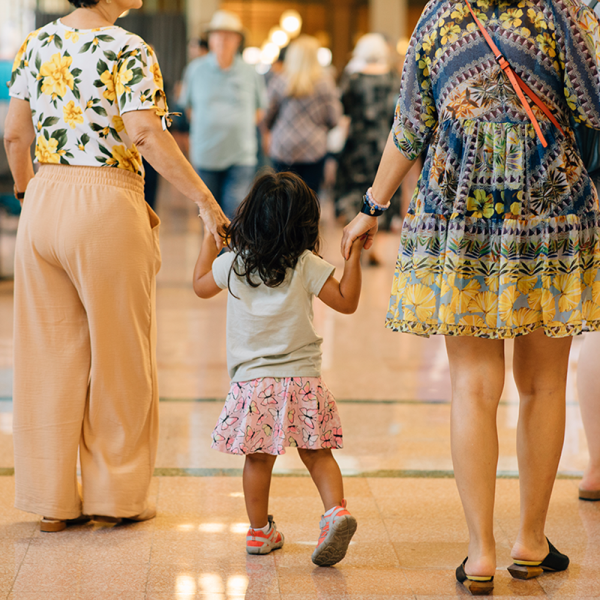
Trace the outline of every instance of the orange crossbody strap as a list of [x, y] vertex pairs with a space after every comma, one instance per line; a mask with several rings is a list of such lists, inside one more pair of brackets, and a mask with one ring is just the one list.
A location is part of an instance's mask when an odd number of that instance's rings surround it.
[[547, 147], [547, 142], [544, 137], [538, 122], [523, 92], [525, 92], [559, 130], [564, 133], [559, 123], [545, 104], [514, 71], [506, 59], [495, 44], [485, 28], [475, 14], [468, 0], [464, 0], [475, 22], [492, 51], [498, 64], [507, 75], [529, 118], [543, 147]]

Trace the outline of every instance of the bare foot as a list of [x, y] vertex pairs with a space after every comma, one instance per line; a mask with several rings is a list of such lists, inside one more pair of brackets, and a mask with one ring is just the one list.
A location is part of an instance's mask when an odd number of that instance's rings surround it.
[[579, 488], [586, 491], [595, 491], [600, 490], [600, 466], [594, 467], [590, 464], [585, 471], [582, 479], [579, 485]]
[[543, 561], [549, 553], [549, 547], [548, 542], [544, 537], [543, 541], [534, 541], [532, 537], [526, 541], [518, 538], [513, 547], [511, 553], [511, 558], [526, 561]]
[[465, 567], [465, 574], [472, 576], [477, 576], [481, 577], [494, 576], [496, 568], [496, 559], [495, 554], [492, 556], [477, 556], [474, 552], [472, 557], [470, 554]]

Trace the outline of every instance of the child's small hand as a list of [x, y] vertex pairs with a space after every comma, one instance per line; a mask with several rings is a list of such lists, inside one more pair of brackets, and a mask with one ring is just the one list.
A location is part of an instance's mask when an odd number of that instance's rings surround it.
[[361, 253], [367, 238], [366, 234], [358, 238], [353, 241], [350, 249], [350, 253], [348, 261], [355, 260], [360, 260]]

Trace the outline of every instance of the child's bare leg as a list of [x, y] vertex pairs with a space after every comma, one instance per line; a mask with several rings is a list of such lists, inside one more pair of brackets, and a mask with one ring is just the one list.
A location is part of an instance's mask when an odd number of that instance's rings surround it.
[[330, 449], [309, 450], [305, 449], [298, 449], [300, 458], [307, 468], [318, 490], [324, 505], [325, 511], [337, 506], [341, 506], [344, 496], [342, 475], [338, 465], [334, 458]]
[[252, 529], [259, 529], [265, 527], [268, 523], [268, 505], [272, 470], [277, 456], [262, 453], [246, 454], [246, 457], [243, 474], [243, 485], [246, 508]]

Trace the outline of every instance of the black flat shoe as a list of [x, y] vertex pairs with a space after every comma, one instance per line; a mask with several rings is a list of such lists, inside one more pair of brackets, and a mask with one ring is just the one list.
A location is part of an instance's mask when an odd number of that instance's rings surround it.
[[457, 581], [470, 591], [472, 595], [486, 595], [492, 592], [494, 585], [493, 581], [495, 577], [491, 576], [486, 576], [484, 577], [467, 575], [464, 568], [468, 558], [468, 556], [456, 570], [456, 577]]
[[507, 569], [513, 578], [525, 580], [537, 577], [545, 571], [555, 572], [559, 571], [563, 571], [567, 569], [570, 563], [568, 556], [561, 553], [554, 547], [550, 541], [546, 538], [549, 545], [549, 552], [543, 561], [526, 561], [513, 559], [514, 563]]

